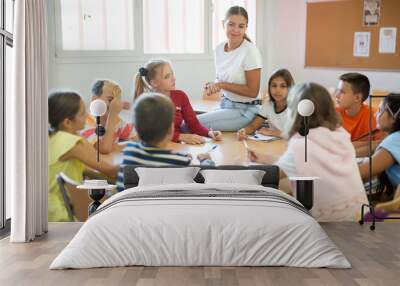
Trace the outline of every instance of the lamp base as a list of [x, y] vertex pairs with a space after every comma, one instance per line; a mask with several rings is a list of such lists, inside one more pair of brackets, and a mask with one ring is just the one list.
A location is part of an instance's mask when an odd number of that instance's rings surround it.
[[311, 210], [313, 206], [313, 190], [314, 184], [313, 180], [297, 180], [296, 183], [296, 196], [298, 201], [302, 203], [304, 207], [308, 210]]
[[296, 198], [307, 210], [311, 210], [313, 206], [313, 198], [314, 180], [316, 180], [320, 178], [318, 177], [289, 177], [289, 180], [294, 181], [296, 181]]
[[89, 216], [97, 210], [97, 209], [101, 204], [100, 200], [104, 197], [106, 189], [90, 189], [89, 191], [89, 195], [92, 200], [93, 198], [93, 202], [89, 205], [88, 210], [88, 212]]

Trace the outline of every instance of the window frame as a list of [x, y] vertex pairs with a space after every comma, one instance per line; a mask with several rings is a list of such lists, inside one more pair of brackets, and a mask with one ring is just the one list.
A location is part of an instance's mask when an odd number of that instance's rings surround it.
[[[143, 0], [134, 0], [134, 50], [113, 50], [107, 51], [103, 50], [71, 51], [62, 50], [61, 4], [60, 0], [56, 0], [54, 5], [55, 25], [55, 59], [56, 63], [88, 63], [111, 62], [115, 63], [142, 62], [144, 58], [165, 57], [173, 61], [180, 61], [213, 60], [212, 33], [212, 0], [204, 0], [204, 21], [205, 25], [204, 46], [204, 53], [144, 53], [143, 40], [143, 29], [142, 25], [143, 21]], [[256, 20], [256, 40], [258, 48], [262, 50], [263, 40], [262, 31], [264, 19], [262, 17], [264, 5], [262, 0], [256, 0], [257, 9]]]
[[[134, 50], [81, 50], [77, 51], [63, 50], [62, 45], [62, 32], [61, 9], [61, 0], [57, 0], [54, 7], [55, 11], [56, 41], [56, 57], [66, 57], [64, 58], [73, 57], [110, 57], [131, 57], [137, 56], [138, 46], [139, 41], [138, 40], [137, 29], [134, 30]], [[137, 5], [140, 1], [134, 0], [133, 10], [134, 10], [133, 19], [134, 17], [134, 27], [138, 26], [138, 9]]]
[[[7, 46], [13, 48], [13, 34], [6, 30], [6, 13], [5, 0], [0, 0], [1, 10], [2, 15], [0, 25], [0, 59], [2, 64], [0, 68], [0, 119], [1, 117], [0, 127], [0, 183], [0, 236], [9, 233], [10, 229], [10, 219], [7, 219], [7, 212], [5, 180], [5, 145], [5, 131], [6, 125], [5, 123], [6, 119], [5, 115], [6, 71], [6, 50]], [[13, 7], [12, 11], [14, 11], [15, 0], [13, 0]]]

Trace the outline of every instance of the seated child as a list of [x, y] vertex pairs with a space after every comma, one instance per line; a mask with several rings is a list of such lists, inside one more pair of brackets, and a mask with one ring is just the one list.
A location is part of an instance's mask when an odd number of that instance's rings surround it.
[[[338, 89], [336, 94], [337, 112], [341, 115], [343, 128], [351, 134], [351, 140], [356, 148], [357, 149], [368, 144], [369, 124], [369, 115], [370, 109], [368, 105], [364, 103], [369, 96], [370, 92], [370, 84], [369, 80], [365, 75], [358, 73], [347, 73], [340, 76], [340, 80], [338, 85]], [[373, 139], [376, 145], [384, 136], [383, 132], [379, 132], [374, 135]], [[372, 130], [376, 130], [376, 123], [375, 116], [373, 116], [372, 123]], [[365, 155], [357, 152], [360, 156]], [[373, 109], [373, 113], [375, 114], [375, 110]]]
[[[289, 93], [288, 104], [288, 118], [287, 133], [289, 137], [288, 148], [275, 164], [281, 168], [281, 177], [295, 177], [299, 176], [318, 177], [314, 182], [314, 205], [310, 212], [319, 221], [348, 221], [355, 220], [361, 204], [368, 202], [358, 170], [355, 157], [355, 152], [350, 140], [350, 135], [340, 125], [340, 120], [335, 110], [334, 105], [328, 92], [324, 87], [314, 83], [307, 83], [294, 86]], [[303, 129], [303, 117], [298, 114], [297, 109], [298, 103], [304, 99], [310, 99], [314, 104], [315, 110], [309, 119], [309, 132], [307, 137], [308, 151], [307, 163], [304, 158], [305, 146], [305, 138], [298, 132]], [[268, 164], [275, 161], [274, 157], [249, 149], [250, 160]]]
[[238, 139], [241, 140], [246, 139], [248, 135], [252, 134], [261, 127], [265, 120], [267, 119], [269, 124], [269, 128], [264, 128], [260, 129], [259, 133], [266, 135], [281, 137], [281, 133], [284, 129], [284, 126], [287, 120], [287, 97], [289, 90], [294, 83], [293, 77], [287, 69], [279, 69], [272, 74], [268, 82], [268, 92], [269, 98], [262, 106], [254, 120], [247, 126], [241, 129], [237, 133]]
[[[100, 137], [99, 147], [100, 152], [104, 154], [111, 153], [114, 149], [119, 150], [120, 148], [117, 144], [119, 140], [136, 140], [136, 133], [133, 124], [125, 122], [118, 116], [123, 107], [121, 100], [121, 88], [115, 83], [109, 80], [97, 80], [92, 87], [92, 100], [101, 99], [107, 104], [107, 112], [100, 119], [101, 126], [104, 126], [106, 131], [104, 135]], [[95, 145], [97, 144], [97, 136], [95, 132], [96, 126], [96, 119], [90, 115], [87, 117], [85, 130], [81, 131], [81, 135], [87, 139], [91, 143]]]
[[[154, 91], [166, 95], [171, 99], [175, 106], [175, 116], [174, 120], [175, 124], [175, 130], [172, 139], [175, 142], [184, 142], [190, 144], [201, 144], [205, 142], [203, 136], [207, 136], [215, 140], [222, 140], [222, 135], [220, 131], [213, 131], [206, 128], [199, 122], [187, 96], [182, 90], [176, 90], [175, 83], [175, 76], [171, 65], [168, 61], [161, 59], [158, 60], [150, 60], [144, 67], [140, 69], [136, 77], [135, 85], [135, 100], [145, 91]], [[183, 123], [186, 124], [190, 132], [195, 134], [190, 134], [182, 133], [181, 127]]]
[[[162, 94], [154, 93], [144, 93], [135, 101], [134, 110], [136, 126], [139, 138], [139, 142], [129, 142], [123, 151], [123, 160], [117, 180], [117, 191], [124, 191], [123, 178], [123, 166], [128, 165], [175, 165], [186, 166], [191, 163], [192, 157], [188, 155], [180, 153], [175, 153], [167, 149], [168, 144], [174, 135], [174, 114], [175, 110], [174, 105], [170, 99]], [[199, 154], [198, 158], [201, 164], [210, 165], [214, 165], [209, 153]]]
[[113, 166], [102, 160], [97, 163], [97, 153], [94, 147], [82, 137], [79, 135], [79, 131], [84, 128], [85, 122], [87, 115], [85, 105], [79, 94], [71, 91], [58, 91], [50, 94], [48, 100], [49, 123], [51, 128], [48, 144], [48, 173], [49, 186], [48, 209], [48, 215], [49, 221], [68, 221], [68, 215], [61, 193], [57, 184], [56, 177], [61, 171], [76, 182], [82, 182], [84, 173], [92, 173], [93, 169], [98, 171], [110, 178], [115, 179], [118, 171], [119, 166]]
[[[380, 185], [379, 185], [376, 196], [374, 200], [379, 202], [391, 200], [395, 194], [395, 189], [400, 187], [400, 94], [394, 94], [392, 93], [385, 97], [380, 104], [376, 119], [378, 129], [386, 132], [389, 134], [378, 146], [372, 157], [372, 176], [379, 176]], [[361, 176], [366, 182], [369, 178], [369, 162], [367, 161], [359, 165]]]

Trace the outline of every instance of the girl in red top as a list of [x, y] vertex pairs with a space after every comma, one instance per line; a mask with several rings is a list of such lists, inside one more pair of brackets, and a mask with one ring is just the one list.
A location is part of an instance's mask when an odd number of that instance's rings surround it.
[[[136, 78], [135, 87], [135, 99], [146, 91], [155, 91], [170, 97], [175, 106], [175, 112], [174, 125], [175, 129], [173, 139], [174, 142], [184, 142], [190, 144], [201, 144], [205, 142], [203, 136], [207, 136], [215, 140], [222, 140], [222, 133], [219, 131], [213, 131], [206, 128], [199, 122], [195, 113], [186, 94], [182, 91], [175, 89], [175, 83], [176, 79], [170, 63], [165, 60], [160, 59], [158, 60], [150, 60], [144, 67], [140, 68]], [[182, 133], [181, 126], [183, 122], [185, 123], [192, 134]]]

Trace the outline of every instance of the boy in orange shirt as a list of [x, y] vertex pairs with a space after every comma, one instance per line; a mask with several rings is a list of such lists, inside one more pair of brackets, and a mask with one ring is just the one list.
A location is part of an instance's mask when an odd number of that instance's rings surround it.
[[[336, 94], [337, 112], [341, 115], [343, 128], [347, 130], [351, 135], [351, 140], [353, 143], [359, 156], [365, 155], [361, 149], [368, 145], [369, 123], [369, 117], [370, 109], [368, 105], [363, 103], [368, 97], [370, 93], [370, 84], [369, 80], [365, 75], [358, 73], [347, 73], [340, 76], [339, 80], [338, 89]], [[375, 116], [376, 110], [372, 108], [373, 115], [372, 118], [372, 130], [374, 133], [373, 140], [376, 141], [373, 145], [377, 144], [384, 135], [382, 132], [375, 133], [376, 128], [376, 121]]]

